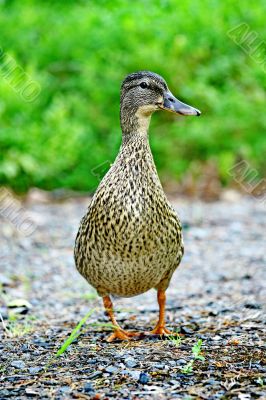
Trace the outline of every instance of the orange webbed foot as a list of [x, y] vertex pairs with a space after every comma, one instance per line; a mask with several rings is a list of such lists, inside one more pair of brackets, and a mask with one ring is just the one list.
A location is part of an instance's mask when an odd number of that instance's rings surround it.
[[140, 333], [132, 332], [128, 332], [121, 329], [116, 329], [107, 339], [108, 342], [112, 342], [116, 340], [119, 340], [128, 341], [132, 339], [134, 337], [140, 336]]
[[151, 332], [151, 334], [162, 335], [172, 335], [173, 333], [164, 326], [156, 326]]

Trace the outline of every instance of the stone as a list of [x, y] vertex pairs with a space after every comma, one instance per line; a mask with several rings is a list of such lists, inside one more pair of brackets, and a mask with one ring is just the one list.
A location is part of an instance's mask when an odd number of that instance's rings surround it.
[[139, 377], [138, 382], [142, 384], [146, 384], [148, 383], [150, 379], [149, 380], [149, 375], [147, 373], [143, 372], [141, 372]]
[[111, 374], [113, 374], [117, 373], [118, 369], [118, 368], [111, 365], [109, 366], [104, 370], [107, 372]]
[[11, 366], [18, 369], [24, 369], [25, 367], [25, 363], [23, 361], [19, 360], [15, 360], [11, 362]]
[[129, 368], [135, 368], [133, 367], [137, 366], [138, 363], [137, 362], [134, 358], [130, 357], [124, 360], [125, 365]]

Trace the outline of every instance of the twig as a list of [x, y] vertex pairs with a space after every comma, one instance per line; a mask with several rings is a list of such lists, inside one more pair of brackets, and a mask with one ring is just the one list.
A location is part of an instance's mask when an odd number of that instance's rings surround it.
[[1, 313], [0, 312], [0, 317], [3, 327], [4, 331], [5, 331], [7, 336], [9, 337], [13, 337], [12, 333], [8, 331], [7, 327], [4, 321]]

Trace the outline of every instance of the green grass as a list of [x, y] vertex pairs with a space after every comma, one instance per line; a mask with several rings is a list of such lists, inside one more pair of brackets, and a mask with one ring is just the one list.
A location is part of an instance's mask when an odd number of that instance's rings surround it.
[[13, 338], [18, 337], [22, 337], [34, 331], [35, 325], [34, 327], [34, 323], [36, 319], [34, 316], [27, 316], [21, 320], [21, 316], [11, 311], [10, 311], [8, 315], [8, 319], [5, 323], [2, 316], [0, 312], [0, 324], [2, 324], [3, 329], [6, 335], [9, 337]]
[[178, 348], [181, 345], [182, 339], [178, 332], [175, 333], [167, 336], [167, 340], [170, 340], [173, 345]]
[[93, 314], [95, 310], [93, 309], [94, 310], [90, 310], [81, 320], [72, 331], [68, 338], [66, 339], [58, 350], [55, 355], [57, 357], [61, 356], [73, 342], [75, 340], [79, 337], [81, 333], [81, 329], [86, 322], [89, 317]]
[[[263, 175], [266, 169], [265, 100], [266, 75], [263, 66], [227, 36], [227, 32], [244, 21], [258, 34], [258, 40], [265, 38], [265, 2], [259, 0], [254, 3], [239, 3], [232, 0], [204, 0], [200, 2], [169, 0], [150, 0], [131, 2], [124, 0], [102, 0], [98, 2], [79, 0], [37, 2], [33, 0], [0, 2], [1, 44], [4, 56], [0, 58], [0, 184], [7, 185], [22, 193], [34, 185], [48, 190], [60, 187], [84, 191], [93, 191], [117, 153], [121, 139], [119, 124], [119, 90], [121, 81], [127, 73], [141, 69], [148, 69], [162, 74], [166, 79], [173, 93], [182, 100], [202, 110], [202, 118], [180, 118], [161, 112], [153, 117], [150, 137], [156, 163], [163, 181], [180, 181], [184, 175], [189, 173], [196, 177], [200, 176], [207, 162], [213, 162], [217, 167], [220, 179], [225, 184], [231, 180], [227, 170], [238, 160], [244, 158]], [[34, 102], [27, 102], [13, 84], [19, 73], [6, 77], [5, 57], [10, 58], [25, 72], [24, 83], [30, 79], [40, 84], [41, 92]]]
[[185, 374], [188, 374], [193, 372], [194, 364], [196, 360], [204, 361], [205, 359], [205, 357], [201, 354], [202, 350], [201, 348], [202, 346], [202, 341], [200, 338], [194, 346], [193, 344], [192, 350], [192, 354], [193, 358], [181, 369], [181, 372]]
[[[68, 348], [81, 334], [85, 332], [82, 328], [85, 324], [90, 316], [96, 311], [96, 309], [92, 309], [87, 313], [75, 327], [70, 334], [57, 351], [54, 357], [58, 357], [65, 353], [65, 352]], [[96, 322], [98, 323], [91, 323], [87, 324], [90, 326], [101, 327], [116, 329], [118, 328], [116, 327], [110, 323], [100, 323]]]

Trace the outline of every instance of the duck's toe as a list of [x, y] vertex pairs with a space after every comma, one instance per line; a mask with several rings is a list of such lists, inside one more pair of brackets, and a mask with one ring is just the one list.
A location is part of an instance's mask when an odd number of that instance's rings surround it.
[[169, 335], [174, 334], [164, 326], [156, 326], [151, 332], [151, 334], [162, 335]]
[[126, 340], [126, 341], [130, 340], [134, 337], [137, 337], [141, 335], [140, 333], [136, 332], [128, 332], [121, 329], [116, 329], [107, 339], [108, 342], [112, 342], [116, 340]]

